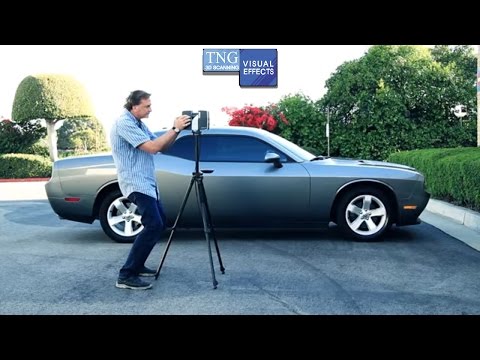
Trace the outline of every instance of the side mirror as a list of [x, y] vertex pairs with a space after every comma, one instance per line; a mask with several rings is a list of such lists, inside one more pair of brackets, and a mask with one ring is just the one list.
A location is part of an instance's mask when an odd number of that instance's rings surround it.
[[267, 153], [265, 156], [264, 161], [268, 163], [273, 163], [276, 168], [280, 168], [284, 166], [283, 165], [280, 160], [280, 156], [276, 153], [271, 152], [267, 152]]

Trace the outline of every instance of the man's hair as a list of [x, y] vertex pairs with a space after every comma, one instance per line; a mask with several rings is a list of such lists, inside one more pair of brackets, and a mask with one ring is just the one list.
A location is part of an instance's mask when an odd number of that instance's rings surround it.
[[142, 99], [149, 99], [151, 95], [151, 94], [141, 90], [135, 90], [130, 93], [126, 100], [126, 102], [124, 106], [128, 111], [132, 111], [133, 106], [139, 105]]

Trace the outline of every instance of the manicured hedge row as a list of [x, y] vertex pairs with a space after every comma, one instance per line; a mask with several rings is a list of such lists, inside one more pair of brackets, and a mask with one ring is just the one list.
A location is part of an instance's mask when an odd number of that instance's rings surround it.
[[428, 149], [399, 152], [392, 154], [388, 157], [388, 161], [399, 163], [411, 166], [416, 168], [425, 175], [426, 179], [427, 189], [431, 193], [432, 197], [443, 200], [478, 211], [480, 210], [480, 148], [476, 147], [465, 147], [461, 148], [448, 148]]
[[27, 178], [45, 178], [51, 176], [52, 163], [49, 158], [38, 155], [24, 154], [0, 154], [0, 178], [8, 179]]

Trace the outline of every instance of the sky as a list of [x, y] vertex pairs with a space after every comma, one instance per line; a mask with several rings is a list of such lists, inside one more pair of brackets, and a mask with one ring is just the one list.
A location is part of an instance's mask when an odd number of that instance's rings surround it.
[[[262, 106], [277, 102], [284, 96], [302, 93], [315, 101], [321, 98], [325, 92], [325, 82], [343, 62], [360, 58], [368, 51], [369, 45], [145, 45], [0, 45], [0, 116], [11, 118], [12, 105], [17, 87], [26, 76], [46, 73], [65, 74], [72, 76], [84, 85], [92, 101], [95, 113], [105, 127], [108, 135], [113, 120], [122, 112], [126, 97], [131, 91], [140, 89], [151, 93], [152, 112], [145, 122], [152, 131], [172, 126], [174, 118], [184, 110], [209, 110], [211, 127], [225, 125], [228, 121], [228, 115], [221, 111], [222, 107], [242, 107], [246, 105]], [[204, 75], [202, 69], [203, 49], [278, 49], [278, 88], [240, 88], [238, 75]]]

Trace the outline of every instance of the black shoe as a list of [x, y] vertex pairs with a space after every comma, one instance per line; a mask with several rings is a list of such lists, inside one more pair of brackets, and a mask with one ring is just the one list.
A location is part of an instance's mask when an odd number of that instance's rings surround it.
[[118, 279], [115, 286], [118, 288], [125, 289], [133, 289], [144, 290], [152, 288], [152, 284], [143, 281], [137, 276], [131, 276], [131, 277], [124, 279], [118, 278]]
[[144, 266], [142, 270], [140, 271], [138, 275], [141, 276], [148, 277], [152, 277], [156, 275], [156, 270], [150, 269]]

